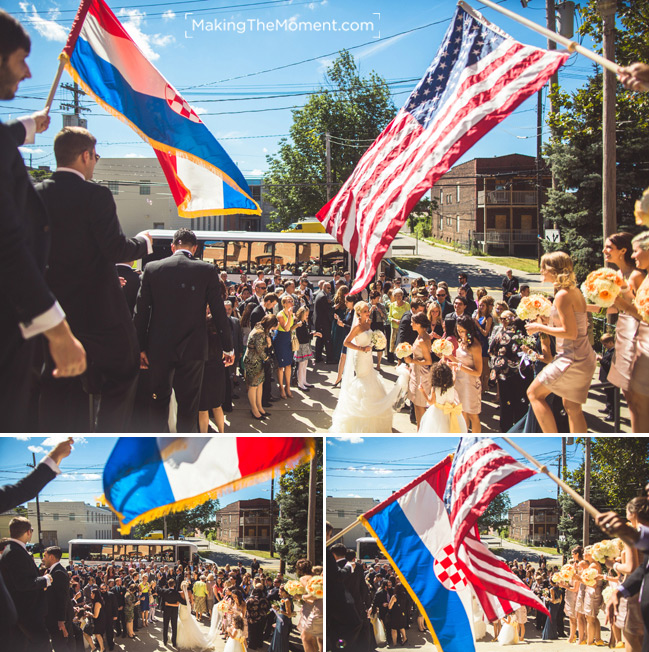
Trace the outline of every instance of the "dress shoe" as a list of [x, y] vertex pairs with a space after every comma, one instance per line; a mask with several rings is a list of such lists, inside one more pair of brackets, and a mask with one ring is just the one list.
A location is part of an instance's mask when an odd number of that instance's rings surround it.
[[236, 399], [235, 400], [240, 398], [241, 397], [237, 394], [234, 394], [234, 392], [231, 396], [232, 399]]
[[272, 403], [268, 401], [262, 401], [262, 407], [267, 408], [272, 407]]
[[251, 411], [250, 412], [251, 416], [255, 419], [260, 421], [264, 419], [264, 416], [260, 415], [260, 416], [253, 415], [255, 414]]

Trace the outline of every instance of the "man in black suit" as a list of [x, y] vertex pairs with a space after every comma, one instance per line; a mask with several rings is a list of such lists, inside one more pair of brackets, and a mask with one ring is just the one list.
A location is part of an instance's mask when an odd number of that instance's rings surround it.
[[68, 573], [60, 563], [62, 552], [61, 548], [53, 546], [47, 548], [43, 553], [43, 562], [52, 580], [52, 584], [46, 592], [47, 614], [45, 622], [50, 635], [53, 647], [55, 652], [67, 652], [69, 648], [69, 643], [72, 632], [72, 622], [74, 615], [70, 594], [70, 583]]
[[[115, 263], [132, 261], [152, 252], [151, 239], [145, 232], [130, 240], [122, 232], [111, 191], [106, 187], [90, 182], [97, 162], [96, 140], [89, 131], [80, 127], [66, 127], [53, 138], [57, 169], [51, 178], [39, 183], [36, 187], [50, 215], [51, 227], [51, 243], [46, 280], [63, 308], [73, 331], [83, 344], [88, 356], [87, 392], [101, 395], [96, 423], [97, 432], [126, 432], [131, 415], [139, 367], [139, 348], [130, 310], [115, 267]], [[45, 375], [41, 392], [43, 399], [42, 421], [50, 429], [59, 430], [66, 415], [59, 410], [66, 402], [55, 382]]]
[[177, 626], [178, 614], [178, 608], [180, 604], [186, 605], [184, 597], [180, 595], [179, 591], [175, 587], [176, 581], [173, 579], [168, 579], [168, 588], [159, 590], [159, 596], [162, 603], [163, 613], [163, 642], [166, 647], [167, 644], [169, 624], [171, 623], [172, 635], [172, 645], [176, 647]]
[[104, 603], [106, 624], [105, 637], [106, 643], [109, 651], [114, 650], [114, 644], [115, 628], [118, 616], [118, 601], [114, 591], [109, 590], [108, 586], [103, 582], [100, 586], [100, 590]]
[[7, 588], [16, 608], [17, 622], [9, 633], [8, 640], [3, 641], [7, 650], [14, 652], [51, 652], [50, 638], [45, 621], [47, 606], [45, 591], [52, 583], [52, 578], [48, 575], [40, 577], [33, 559], [25, 547], [34, 533], [31, 524], [25, 517], [14, 517], [9, 524], [10, 539], [0, 558], [0, 570]]
[[132, 261], [125, 263], [117, 263], [116, 267], [119, 278], [131, 315], [133, 315], [140, 284], [140, 273], [133, 268]]
[[[50, 352], [55, 362], [57, 378], [82, 374], [86, 365], [85, 353], [81, 344], [72, 334], [61, 308], [45, 282], [44, 273], [49, 243], [49, 228], [47, 212], [35, 190], [18, 148], [26, 142], [33, 142], [34, 133], [44, 132], [50, 121], [44, 110], [24, 120], [0, 124], [0, 229], [2, 236], [0, 243], [0, 275], [2, 279], [0, 321], [0, 413], [2, 417], [1, 431], [24, 432], [37, 425], [30, 420], [30, 406], [35, 374], [32, 368], [41, 333], [47, 338]], [[0, 9], [0, 100], [12, 100], [21, 81], [31, 76], [26, 60], [30, 50], [30, 38], [18, 21]]]
[[506, 269], [506, 275], [502, 281], [502, 296], [503, 300], [507, 302], [512, 295], [518, 292], [519, 288], [519, 281], [513, 274], [511, 269]]
[[217, 269], [212, 264], [193, 259], [197, 246], [196, 235], [188, 229], [180, 229], [175, 233], [171, 248], [173, 253], [170, 257], [148, 263], [143, 273], [134, 319], [140, 345], [141, 364], [151, 370], [151, 420], [152, 432], [167, 432], [169, 404], [173, 387], [178, 405], [177, 432], [197, 432], [200, 393], [204, 364], [207, 357], [207, 335], [206, 306], [210, 307], [212, 322], [221, 339], [225, 366], [233, 364], [234, 355], [231, 331], [225, 311]]
[[399, 328], [397, 336], [397, 344], [404, 342], [406, 342], [412, 345], [418, 337], [412, 326], [412, 316], [425, 310], [425, 302], [420, 299], [413, 299], [411, 303], [411, 309], [404, 314], [399, 323]]
[[509, 308], [512, 312], [516, 312], [522, 298], [530, 295], [530, 288], [528, 284], [524, 284], [520, 286], [520, 291], [517, 293], [510, 296], [508, 303]]
[[316, 338], [315, 353], [314, 362], [322, 362], [323, 346], [326, 351], [326, 364], [333, 364], [332, 353], [331, 331], [334, 313], [331, 297], [331, 283], [325, 282], [321, 290], [314, 295], [313, 306], [313, 323], [316, 331], [322, 333], [322, 337]]

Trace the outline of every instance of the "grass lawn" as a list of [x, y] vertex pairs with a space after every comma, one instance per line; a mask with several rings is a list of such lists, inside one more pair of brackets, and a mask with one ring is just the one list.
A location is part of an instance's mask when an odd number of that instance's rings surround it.
[[[271, 559], [270, 551], [255, 550], [243, 549], [238, 548], [217, 540], [213, 540], [213, 543], [225, 547], [247, 554], [252, 555], [259, 558]], [[273, 559], [278, 559], [278, 557], [276, 556], [272, 558]]]
[[415, 271], [424, 259], [421, 257], [402, 257], [404, 256], [394, 257], [394, 255], [391, 259], [395, 264], [404, 269], [411, 271]]
[[506, 538], [503, 540], [522, 545], [524, 545], [531, 550], [540, 552], [540, 553], [552, 555], [558, 555], [556, 548], [550, 547], [540, 547], [528, 545], [521, 542], [513, 539]]
[[507, 267], [511, 267], [513, 271], [519, 270], [528, 273], [539, 273], [539, 267], [536, 259], [514, 257], [482, 256], [476, 256], [477, 259], [496, 264], [502, 265]]

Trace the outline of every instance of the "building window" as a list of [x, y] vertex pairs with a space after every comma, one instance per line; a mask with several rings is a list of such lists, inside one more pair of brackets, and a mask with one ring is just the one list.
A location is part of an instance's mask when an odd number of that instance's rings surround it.
[[448, 215], [446, 219], [446, 222], [447, 226], [452, 226], [453, 222], [453, 217], [449, 215]]
[[345, 513], [344, 510], [338, 510], [337, 514], [339, 518], [343, 518], [345, 517]]
[[69, 515], [69, 519], [70, 521], [74, 521], [75, 519], [75, 515], [74, 513], [70, 513]]
[[107, 183], [109, 189], [113, 195], [118, 195], [119, 193], [119, 182], [117, 181], [108, 181]]
[[459, 203], [460, 201], [460, 184], [457, 184], [456, 187], [456, 202]]
[[439, 229], [440, 231], [443, 230], [443, 216], [441, 215], [439, 215]]
[[142, 195], [150, 195], [151, 193], [151, 181], [149, 180], [140, 180], [139, 194]]
[[54, 521], [58, 521], [59, 519], [59, 515], [58, 513], [54, 513], [53, 515], [53, 519]]
[[459, 232], [460, 230], [460, 216], [458, 213], [456, 216], [456, 231]]
[[452, 194], [450, 193], [448, 193], [446, 197], [446, 203], [448, 204], [452, 204]]
[[154, 221], [152, 229], [158, 229], [163, 230], [165, 227], [164, 222], [155, 222]]

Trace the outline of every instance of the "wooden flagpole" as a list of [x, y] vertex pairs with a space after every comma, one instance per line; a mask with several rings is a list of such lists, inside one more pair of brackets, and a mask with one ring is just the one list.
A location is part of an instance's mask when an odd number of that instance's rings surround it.
[[[607, 59], [569, 39], [509, 10], [502, 6], [495, 3], [490, 0], [478, 0], [483, 4], [505, 15], [519, 23], [566, 47], [571, 52], [576, 52], [590, 59], [613, 73], [618, 74], [620, 67], [614, 62]], [[464, 2], [460, 0], [459, 4], [464, 6]]]
[[598, 517], [601, 513], [589, 503], [579, 494], [568, 485], [550, 471], [543, 465], [521, 448], [510, 438], [502, 437], [505, 441], [539, 469], [539, 471], [545, 474], [557, 484], [567, 493], [586, 511], [594, 518]]
[[341, 538], [350, 531], [360, 524], [360, 520], [356, 519], [354, 522], [346, 527], [338, 533], [332, 536], [331, 538], [327, 540], [326, 545], [329, 546], [337, 540]]
[[45, 106], [46, 114], [49, 114], [54, 97], [56, 91], [62, 75], [65, 65], [65, 60], [61, 57], [59, 61], [59, 66], [56, 75], [49, 92], [46, 102]]

